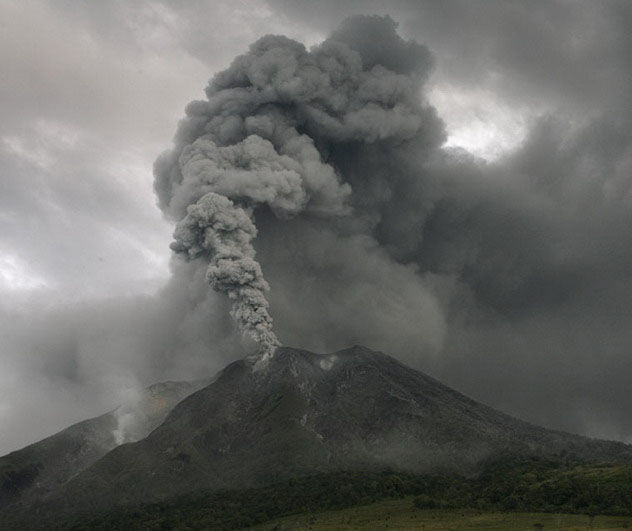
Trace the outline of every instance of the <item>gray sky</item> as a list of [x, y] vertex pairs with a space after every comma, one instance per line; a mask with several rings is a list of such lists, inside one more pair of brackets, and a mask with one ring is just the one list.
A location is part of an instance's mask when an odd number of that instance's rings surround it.
[[[442, 2], [304, 1], [193, 1], [182, 3], [138, 0], [130, 2], [4, 1], [0, 6], [0, 336], [0, 453], [5, 453], [118, 403], [133, 387], [168, 378], [189, 378], [218, 369], [246, 348], [235, 334], [223, 297], [208, 291], [198, 267], [175, 262], [170, 270], [172, 222], [164, 219], [154, 197], [152, 163], [169, 146], [188, 101], [203, 98], [208, 79], [265, 33], [282, 34], [311, 46], [324, 40], [349, 14], [391, 15], [402, 38], [425, 44], [435, 63], [419, 90], [419, 99], [435, 107], [441, 121], [430, 121], [428, 136], [446, 134], [423, 154], [418, 144], [399, 148], [330, 146], [331, 162], [353, 189], [357, 226], [373, 216], [380, 219], [362, 227], [328, 227], [300, 218], [284, 224], [262, 212], [257, 250], [271, 289], [269, 298], [279, 337], [288, 345], [325, 350], [361, 343], [390, 353], [481, 401], [542, 425], [632, 442], [630, 383], [632, 367], [630, 327], [632, 244], [628, 233], [632, 216], [631, 6], [627, 2], [451, 1]], [[391, 200], [382, 203], [368, 184], [390, 186]], [[472, 154], [454, 155], [457, 146]]]

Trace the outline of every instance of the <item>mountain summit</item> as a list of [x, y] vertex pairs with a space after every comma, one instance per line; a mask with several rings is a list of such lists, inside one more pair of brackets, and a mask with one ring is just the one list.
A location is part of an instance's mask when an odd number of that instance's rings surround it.
[[325, 356], [282, 346], [264, 367], [249, 359], [232, 362], [210, 384], [180, 401], [157, 428], [140, 441], [118, 446], [69, 481], [49, 497], [49, 506], [69, 511], [106, 509], [113, 506], [160, 500], [203, 489], [225, 489], [264, 485], [290, 477], [342, 470], [375, 470], [390, 468], [415, 472], [449, 470], [466, 474], [474, 473], [483, 462], [502, 454], [533, 455], [590, 462], [632, 462], [632, 447], [621, 443], [596, 440], [537, 427], [504, 414], [472, 400], [424, 374], [410, 368], [382, 353], [357, 346]]

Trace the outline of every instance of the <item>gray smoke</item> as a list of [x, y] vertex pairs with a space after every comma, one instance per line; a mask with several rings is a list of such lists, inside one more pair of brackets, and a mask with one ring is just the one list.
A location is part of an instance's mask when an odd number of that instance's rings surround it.
[[196, 203], [187, 208], [187, 215], [178, 223], [174, 235], [176, 241], [171, 246], [174, 251], [186, 254], [191, 260], [206, 254], [210, 263], [207, 270], [207, 280], [215, 290], [226, 293], [233, 302], [231, 314], [244, 332], [248, 334], [261, 346], [263, 357], [270, 356], [279, 343], [272, 329], [272, 319], [268, 311], [269, 305], [263, 293], [270, 289], [263, 276], [260, 265], [256, 261], [252, 240], [256, 235], [256, 227], [246, 212], [224, 196], [209, 192]]
[[[233, 302], [232, 314], [242, 331], [257, 341], [266, 356], [280, 343], [274, 332], [265, 293], [270, 289], [255, 258], [253, 240], [257, 234], [254, 217], [264, 206], [279, 220], [288, 220], [301, 214], [313, 219], [348, 218], [342, 225], [351, 227], [360, 220], [362, 226], [371, 221], [360, 216], [353, 222], [350, 205], [351, 187], [342, 181], [339, 170], [326, 161], [334, 144], [400, 143], [421, 136], [428, 123], [436, 121], [432, 112], [420, 104], [418, 90], [431, 62], [426, 48], [397, 37], [393, 20], [368, 17], [348, 22], [328, 40], [308, 52], [302, 44], [280, 36], [266, 36], [252, 45], [248, 54], [236, 58], [230, 68], [214, 76], [206, 90], [208, 100], [191, 102], [176, 136], [174, 149], [158, 158], [155, 167], [155, 187], [161, 208], [177, 222], [172, 249], [190, 260], [201, 258], [208, 262], [207, 279], [215, 290], [226, 293]], [[380, 46], [369, 47], [363, 56], [351, 47], [355, 43], [361, 47], [366, 29], [388, 34], [394, 47], [386, 51]]]

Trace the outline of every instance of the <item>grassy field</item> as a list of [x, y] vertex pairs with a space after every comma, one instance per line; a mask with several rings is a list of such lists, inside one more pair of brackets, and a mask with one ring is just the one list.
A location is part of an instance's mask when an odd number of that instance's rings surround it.
[[289, 516], [271, 521], [253, 528], [260, 531], [303, 529], [319, 530], [326, 529], [454, 529], [559, 529], [572, 530], [595, 529], [632, 529], [632, 517], [596, 516], [592, 519], [586, 515], [539, 513], [517, 513], [483, 512], [469, 509], [465, 510], [437, 510], [419, 509], [414, 506], [412, 496], [403, 499], [383, 501], [368, 505], [336, 510]]

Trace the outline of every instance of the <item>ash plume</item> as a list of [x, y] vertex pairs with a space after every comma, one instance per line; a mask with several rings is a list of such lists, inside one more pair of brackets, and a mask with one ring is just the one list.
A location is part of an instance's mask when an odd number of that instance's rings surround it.
[[226, 293], [233, 302], [231, 313], [243, 332], [248, 333], [261, 347], [264, 358], [270, 355], [279, 343], [272, 329], [272, 319], [268, 311], [269, 305], [264, 295], [269, 287], [256, 260], [252, 240], [256, 235], [256, 227], [246, 212], [224, 196], [209, 191], [196, 203], [188, 207], [186, 216], [178, 223], [174, 235], [175, 241], [171, 246], [174, 251], [184, 253], [192, 259], [205, 254], [210, 262], [207, 271], [207, 280], [215, 290]]
[[[206, 90], [207, 100], [190, 102], [176, 135], [174, 149], [160, 156], [155, 165], [155, 187], [162, 210], [177, 222], [172, 249], [190, 260], [208, 261], [207, 280], [215, 290], [226, 293], [233, 304], [232, 314], [242, 331], [259, 343], [264, 357], [270, 355], [280, 342], [274, 333], [266, 293], [269, 289], [252, 244], [257, 234], [255, 219], [260, 211], [284, 222], [301, 215], [317, 224], [329, 220], [321, 230], [330, 230], [337, 222], [350, 232], [364, 232], [366, 214], [354, 215], [351, 188], [335, 165], [328, 161], [336, 144], [399, 143], [422, 136], [428, 122], [434, 125], [434, 114], [419, 103], [418, 90], [431, 62], [425, 47], [401, 40], [391, 19], [364, 17], [344, 24], [332, 37], [308, 52], [302, 44], [281, 36], [265, 36], [253, 44], [247, 54], [237, 57], [228, 69], [215, 75]], [[376, 46], [363, 55], [352, 47], [362, 47], [367, 29], [388, 34], [394, 46], [387, 52]]]

